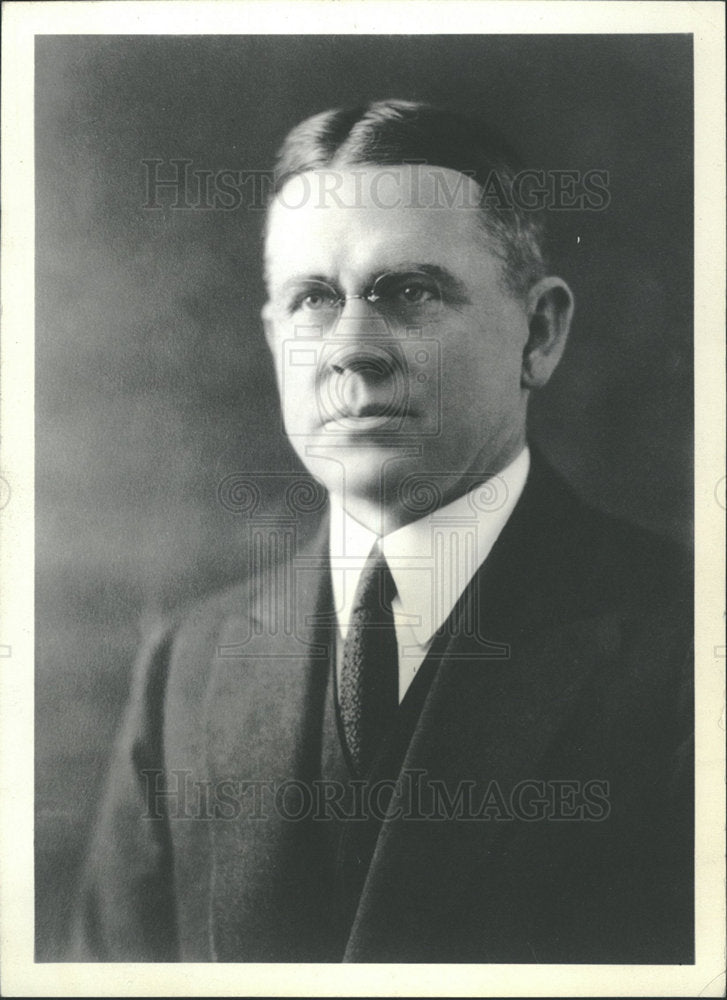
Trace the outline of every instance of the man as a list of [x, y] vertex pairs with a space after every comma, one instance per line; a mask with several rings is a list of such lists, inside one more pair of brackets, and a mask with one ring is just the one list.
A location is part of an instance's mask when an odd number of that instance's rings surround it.
[[106, 960], [436, 962], [687, 962], [692, 960], [690, 596], [688, 567], [665, 543], [587, 509], [525, 442], [528, 395], [548, 381], [564, 350], [573, 307], [570, 290], [545, 265], [541, 220], [512, 197], [518, 169], [500, 141], [461, 116], [404, 101], [316, 115], [293, 131], [282, 148], [267, 226], [265, 331], [277, 372], [286, 432], [303, 463], [328, 492], [330, 503], [314, 545], [289, 551], [244, 583], [179, 616], [142, 657], [84, 879], [74, 944], [75, 957]]

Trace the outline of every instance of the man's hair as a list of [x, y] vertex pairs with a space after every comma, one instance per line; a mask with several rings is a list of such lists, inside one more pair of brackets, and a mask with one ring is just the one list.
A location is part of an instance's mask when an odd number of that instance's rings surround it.
[[524, 210], [512, 196], [512, 184], [521, 166], [517, 155], [497, 131], [461, 113], [423, 103], [398, 100], [384, 100], [353, 108], [328, 110], [304, 120], [289, 133], [279, 151], [275, 168], [276, 194], [294, 176], [310, 171], [324, 169], [343, 169], [358, 165], [392, 166], [416, 163], [451, 169], [471, 177], [481, 188], [479, 207], [484, 230], [503, 262], [504, 277], [510, 290], [517, 295], [525, 294], [533, 283], [545, 275], [543, 212]]

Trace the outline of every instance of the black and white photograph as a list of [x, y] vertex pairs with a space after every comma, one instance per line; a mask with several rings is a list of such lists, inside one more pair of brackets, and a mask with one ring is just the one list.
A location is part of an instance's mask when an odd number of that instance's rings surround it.
[[[725, 660], [721, 537], [704, 533], [724, 521], [723, 415], [700, 392], [700, 376], [721, 378], [723, 327], [700, 332], [701, 227], [697, 32], [657, 26], [678, 4], [512, 4], [513, 11], [594, 7], [599, 28], [501, 27], [502, 4], [470, 4], [482, 17], [450, 21], [446, 4], [399, 4], [395, 31], [380, 5], [358, 5], [354, 26], [336, 31], [323, 4], [128, 4], [137, 10], [265, 9], [264, 27], [214, 30], [201, 16], [182, 29], [122, 25], [119, 3], [5, 6], [109, 8], [115, 28], [33, 29], [32, 188], [31, 367], [34, 567], [25, 566], [34, 598], [27, 710], [31, 715], [32, 872], [27, 872], [34, 970], [102, 977], [121, 962], [161, 977], [188, 963], [271, 967], [307, 996], [294, 970], [352, 968], [331, 990], [354, 994], [366, 966], [391, 968], [369, 995], [427, 994], [419, 971], [474, 973], [465, 995], [497, 995], [487, 969], [507, 967], [524, 995], [636, 995], [697, 990], [721, 994], [713, 944], [723, 936], [719, 836], [701, 771], [720, 736], [701, 690], [718, 706]], [[3, 467], [3, 516], [24, 493], [12, 452]], [[608, 13], [646, 7], [651, 29], [608, 28]], [[545, 984], [558, 967], [602, 970], [568, 988]], [[19, 672], [21, 643], [6, 620], [2, 663]], [[105, 993], [146, 995], [116, 972]], [[415, 24], [428, 5], [439, 10], [438, 31]], [[267, 995], [241, 972], [236, 995]], [[169, 986], [165, 995], [205, 995], [197, 985]], [[699, 413], [712, 407], [712, 438]]]

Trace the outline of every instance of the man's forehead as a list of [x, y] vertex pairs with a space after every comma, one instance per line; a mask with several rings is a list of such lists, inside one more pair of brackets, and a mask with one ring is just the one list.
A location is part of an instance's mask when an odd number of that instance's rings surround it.
[[[378, 256], [383, 266], [407, 259], [426, 260], [429, 254], [434, 264], [442, 254], [456, 254], [463, 247], [482, 242], [479, 202], [480, 189], [472, 179], [454, 170], [421, 164], [407, 164], [395, 166], [361, 166], [311, 171], [291, 178], [282, 188], [270, 209], [266, 247], [266, 265], [269, 277], [305, 266], [330, 262], [343, 263], [343, 258]], [[318, 261], [309, 260], [312, 253]]]

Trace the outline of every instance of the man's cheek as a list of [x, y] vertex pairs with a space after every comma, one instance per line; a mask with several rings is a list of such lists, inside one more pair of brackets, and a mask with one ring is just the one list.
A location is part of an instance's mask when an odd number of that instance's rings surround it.
[[286, 369], [279, 378], [279, 387], [282, 413], [286, 432], [291, 439], [303, 437], [310, 432], [314, 424], [317, 423], [318, 405], [315, 389], [310, 380], [299, 373]]

